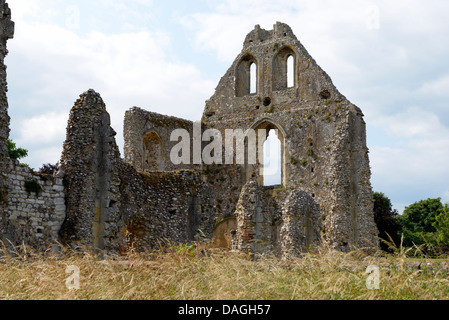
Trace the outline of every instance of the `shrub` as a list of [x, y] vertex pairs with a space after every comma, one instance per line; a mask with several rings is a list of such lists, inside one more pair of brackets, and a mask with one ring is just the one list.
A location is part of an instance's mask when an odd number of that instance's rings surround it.
[[29, 194], [32, 192], [34, 192], [37, 197], [42, 190], [42, 189], [41, 185], [36, 181], [38, 180], [28, 180], [30, 181], [25, 181], [25, 189], [28, 193]]
[[436, 245], [436, 230], [435, 225], [436, 221], [436, 217], [440, 215], [444, 210], [443, 206], [441, 202], [441, 198], [434, 199], [429, 199], [420, 201], [410, 205], [404, 209], [404, 213], [399, 217], [403, 227], [404, 243], [406, 246], [421, 245], [425, 245], [426, 247], [430, 247]]
[[444, 245], [449, 246], [449, 204], [447, 203], [443, 206], [443, 211], [434, 219], [436, 220], [434, 224], [433, 224], [436, 230], [437, 234], [437, 240], [440, 245]]
[[7, 142], [7, 148], [9, 157], [13, 159], [20, 159], [26, 157], [28, 154], [28, 150], [21, 148], [17, 148], [15, 143], [12, 140], [8, 139]]

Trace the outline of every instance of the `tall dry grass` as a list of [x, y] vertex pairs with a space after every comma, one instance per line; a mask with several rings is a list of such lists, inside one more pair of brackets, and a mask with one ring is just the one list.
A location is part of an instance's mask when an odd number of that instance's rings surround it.
[[[269, 299], [447, 299], [449, 295], [449, 283], [447, 271], [442, 267], [441, 263], [422, 258], [411, 261], [406, 257], [404, 251], [389, 256], [367, 255], [360, 251], [343, 253], [324, 248], [317, 252], [305, 254], [300, 258], [289, 261], [283, 261], [268, 255], [254, 257], [247, 254], [211, 248], [207, 245], [176, 245], [172, 244], [152, 252], [138, 253], [132, 252], [125, 256], [96, 254], [86, 250], [79, 252], [63, 248], [62, 252], [55, 254], [48, 251], [38, 252], [22, 245], [12, 249], [5, 246], [0, 247], [0, 299], [140, 299]], [[368, 264], [380, 267], [380, 278], [379, 289], [369, 289], [366, 285]], [[79, 267], [79, 289], [68, 289], [65, 282], [71, 274], [66, 274], [66, 268], [73, 265]], [[432, 268], [427, 266], [432, 261]]]

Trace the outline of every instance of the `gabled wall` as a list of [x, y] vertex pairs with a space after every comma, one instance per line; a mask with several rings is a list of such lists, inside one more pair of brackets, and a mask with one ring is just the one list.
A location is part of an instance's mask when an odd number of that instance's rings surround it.
[[[373, 219], [368, 150], [366, 146], [365, 127], [362, 111], [338, 92], [328, 75], [321, 69], [294, 35], [289, 26], [279, 22], [274, 25], [273, 30], [264, 30], [257, 26], [246, 37], [242, 50], [226, 73], [221, 79], [212, 97], [207, 101], [202, 120], [206, 128], [218, 129], [224, 137], [225, 129], [258, 129], [262, 126], [277, 129], [281, 132], [282, 156], [282, 188], [302, 190], [308, 194], [319, 204], [325, 237], [333, 247], [345, 251], [353, 247], [377, 245], [377, 230]], [[227, 179], [214, 187], [216, 194], [232, 194], [221, 204], [226, 208], [234, 208], [236, 203], [234, 194], [240, 191], [245, 183], [252, 177], [261, 183], [259, 165], [237, 165], [232, 166], [216, 166]], [[248, 62], [257, 63], [257, 93], [249, 93], [241, 88], [239, 80], [246, 71]], [[294, 60], [294, 83], [292, 87], [287, 87], [287, 60], [290, 55]], [[223, 215], [233, 214], [232, 210], [224, 210]]]

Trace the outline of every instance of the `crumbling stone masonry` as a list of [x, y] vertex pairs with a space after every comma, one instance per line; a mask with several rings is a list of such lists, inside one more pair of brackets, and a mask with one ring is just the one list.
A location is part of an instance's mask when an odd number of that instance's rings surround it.
[[[124, 127], [124, 159], [120, 155], [105, 104], [100, 95], [91, 89], [81, 94], [70, 112], [59, 172], [54, 175], [39, 175], [8, 157], [6, 147], [9, 131], [8, 105], [6, 95], [6, 68], [3, 62], [7, 53], [6, 40], [12, 38], [14, 27], [7, 4], [0, 0], [1, 13], [0, 22], [0, 83], [0, 229], [2, 240], [18, 244], [22, 242], [41, 247], [58, 241], [70, 245], [117, 251], [152, 249], [166, 240], [184, 243], [203, 238], [215, 239], [216, 245], [251, 252], [271, 252], [286, 259], [317, 247], [324, 241], [337, 250], [347, 251], [357, 247], [377, 247], [377, 229], [373, 219], [369, 159], [362, 111], [337, 91], [328, 75], [320, 68], [297, 39], [288, 25], [277, 22], [272, 30], [265, 30], [257, 26], [246, 36], [241, 52], [219, 82], [214, 94], [207, 101], [201, 121], [195, 122], [159, 114], [134, 107], [125, 112]], [[281, 185], [264, 186], [263, 158], [255, 163], [248, 161], [249, 150], [245, 150], [245, 161], [239, 164], [223, 161], [229, 154], [235, 161], [239, 150], [221, 150], [223, 159], [214, 163], [188, 161], [178, 164], [173, 162], [170, 155], [178, 141], [172, 141], [171, 134], [176, 129], [185, 129], [190, 147], [188, 156], [193, 160], [209, 142], [201, 140], [201, 134], [212, 128], [224, 138], [227, 130], [266, 129], [264, 135], [258, 135], [261, 149], [270, 129], [276, 130], [281, 146]], [[248, 149], [248, 140], [239, 136], [244, 144]], [[294, 81], [287, 81], [290, 73]], [[254, 68], [256, 73], [255, 77], [250, 74]]]
[[61, 240], [65, 243], [75, 243], [107, 250], [128, 250], [130, 247], [140, 249], [156, 247], [161, 242], [167, 240], [186, 243], [202, 235], [199, 230], [209, 230], [212, 223], [208, 206], [208, 192], [196, 171], [187, 170], [167, 171], [140, 171], [126, 163], [120, 158], [120, 154], [114, 138], [115, 132], [110, 126], [110, 119], [101, 96], [92, 89], [80, 95], [71, 111], [67, 128], [67, 135], [61, 159], [61, 171], [65, 174], [66, 188], [66, 218], [60, 231]]

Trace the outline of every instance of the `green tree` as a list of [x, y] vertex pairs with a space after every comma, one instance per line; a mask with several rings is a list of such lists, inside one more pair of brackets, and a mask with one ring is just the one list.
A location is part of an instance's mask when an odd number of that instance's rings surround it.
[[404, 246], [412, 246], [413, 244], [420, 245], [428, 244], [433, 245], [437, 244], [436, 230], [435, 225], [436, 221], [436, 217], [442, 213], [444, 209], [440, 198], [432, 199], [428, 199], [417, 202], [405, 208], [403, 213], [400, 219], [403, 227], [402, 231], [404, 236]]
[[449, 203], [446, 203], [443, 208], [443, 210], [435, 219], [434, 228], [435, 226], [436, 232], [437, 240], [440, 245], [449, 246]]
[[394, 244], [397, 248], [400, 244], [400, 236], [401, 224], [399, 219], [399, 215], [397, 210], [392, 208], [391, 200], [383, 193], [379, 192], [373, 192], [374, 206], [374, 219], [378, 229], [380, 241], [380, 246], [382, 250], [386, 251], [390, 251], [388, 243], [394, 242]]
[[16, 147], [16, 142], [15, 144], [12, 140], [8, 139], [7, 142], [7, 146], [9, 157], [13, 159], [20, 159], [26, 157], [28, 154], [28, 150], [21, 148]]

